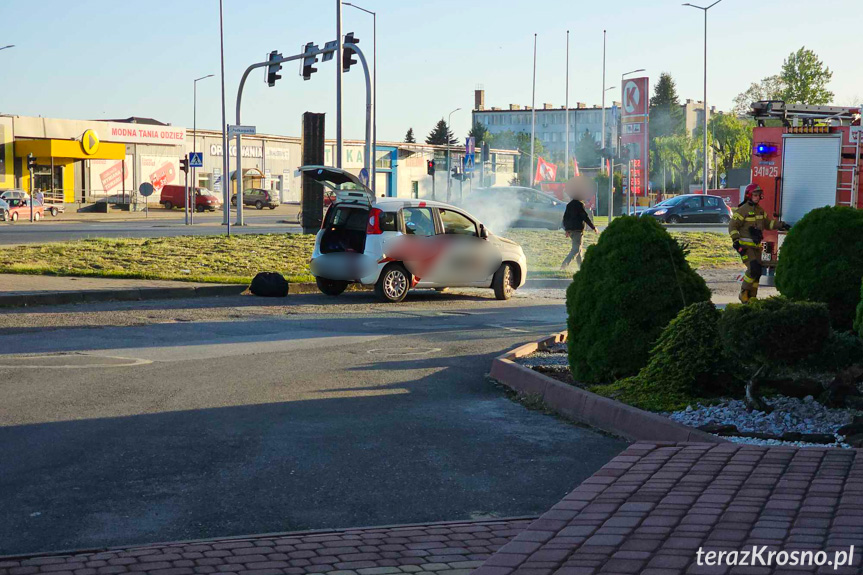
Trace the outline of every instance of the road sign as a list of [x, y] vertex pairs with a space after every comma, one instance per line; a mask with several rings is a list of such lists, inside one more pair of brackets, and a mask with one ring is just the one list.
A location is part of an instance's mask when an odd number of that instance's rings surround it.
[[81, 142], [85, 154], [89, 156], [95, 154], [98, 150], [100, 141], [94, 130], [88, 129], [83, 133]]
[[256, 126], [240, 125], [228, 125], [228, 129], [227, 136], [246, 135], [256, 135]]
[[150, 182], [145, 182], [140, 185], [139, 190], [139, 194], [145, 197], [151, 196], [154, 192], [154, 187]]
[[359, 173], [359, 178], [361, 182], [362, 183], [366, 186], [368, 187], [369, 185], [369, 173], [367, 169], [363, 167]]
[[202, 152], [194, 152], [189, 154], [188, 158], [189, 160], [189, 167], [194, 168], [203, 168], [203, 156]]

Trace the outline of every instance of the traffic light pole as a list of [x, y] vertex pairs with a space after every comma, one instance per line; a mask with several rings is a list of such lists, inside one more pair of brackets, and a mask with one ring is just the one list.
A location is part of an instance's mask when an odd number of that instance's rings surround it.
[[[329, 48], [315, 49], [290, 56], [260, 62], [250, 65], [243, 74], [239, 84], [236, 103], [236, 125], [241, 126], [241, 109], [242, 95], [245, 83], [250, 73], [255, 69], [330, 53], [337, 52], [337, 47]], [[364, 162], [365, 169], [369, 174], [370, 150], [372, 138], [372, 123], [371, 119], [372, 101], [371, 79], [367, 62], [362, 52], [356, 44], [350, 43], [344, 43], [344, 47], [350, 48], [360, 59], [364, 72], [366, 87], [366, 132]], [[241, 136], [238, 132], [236, 136], [238, 185], [237, 204], [237, 220], [236, 225], [244, 225], [242, 203], [242, 167]], [[336, 64], [340, 67], [343, 63], [339, 60]]]
[[189, 220], [189, 188], [188, 171], [188, 167], [184, 172], [184, 182], [185, 198], [185, 224], [189, 225], [190, 221]]

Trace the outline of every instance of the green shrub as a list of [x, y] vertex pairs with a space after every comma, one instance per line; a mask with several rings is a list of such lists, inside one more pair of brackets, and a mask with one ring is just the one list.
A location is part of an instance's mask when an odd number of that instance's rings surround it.
[[573, 377], [579, 382], [606, 383], [615, 379], [636, 374], [647, 362], [650, 351], [663, 329], [686, 305], [709, 300], [711, 294], [704, 281], [687, 263], [684, 250], [653, 218], [620, 217], [613, 222], [601, 235], [596, 245], [588, 248], [581, 270], [577, 273], [567, 291], [569, 361]]
[[856, 319], [854, 325], [854, 330], [863, 338], [863, 282], [861, 282], [860, 300], [857, 306], [856, 315]]
[[856, 364], [863, 364], [863, 341], [852, 332], [841, 332], [831, 331], [820, 353], [810, 356], [804, 363], [805, 367], [814, 371], [826, 373], [836, 373]]
[[720, 337], [727, 354], [751, 368], [766, 367], [783, 367], [797, 365], [821, 351], [830, 335], [830, 320], [827, 306], [822, 303], [793, 301], [785, 297], [780, 296], [759, 300], [754, 300], [745, 305], [728, 305], [719, 322]]
[[851, 329], [856, 308], [860, 299], [861, 281], [863, 277], [863, 211], [847, 207], [826, 207], [813, 210], [804, 216], [789, 232], [782, 247], [776, 273], [776, 286], [782, 294], [794, 299], [824, 302], [829, 305], [831, 321], [835, 329], [842, 331]]
[[723, 372], [728, 364], [724, 357], [718, 330], [718, 324], [721, 313], [711, 302], [700, 302], [686, 307], [665, 328], [650, 353], [649, 363], [636, 375], [611, 384], [591, 387], [591, 391], [613, 398], [636, 407], [653, 411], [672, 411], [680, 409], [705, 397], [716, 396], [729, 391], [725, 384], [729, 379]]

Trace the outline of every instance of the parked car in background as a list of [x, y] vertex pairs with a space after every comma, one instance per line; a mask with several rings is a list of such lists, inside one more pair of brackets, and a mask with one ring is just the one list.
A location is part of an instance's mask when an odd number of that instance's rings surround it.
[[554, 197], [531, 188], [514, 186], [500, 186], [502, 187], [480, 188], [468, 194], [459, 204], [488, 225], [492, 229], [501, 232], [511, 227], [543, 228], [557, 230], [562, 226], [562, 220], [566, 207], [566, 203]]
[[[243, 191], [243, 206], [253, 206], [260, 211], [265, 207], [274, 209], [280, 205], [280, 200], [276, 194], [267, 190], [258, 188], [251, 188]], [[237, 205], [236, 193], [230, 199], [233, 206]]]
[[20, 200], [24, 200], [30, 198], [29, 194], [25, 191], [20, 189], [10, 189], [12, 190], [7, 190], [0, 193], [0, 198], [8, 202], [8, 201], [16, 199]]
[[653, 207], [645, 210], [641, 213], [642, 217], [650, 216], [663, 223], [671, 224], [690, 223], [712, 223], [727, 224], [732, 216], [732, 212], [722, 197], [710, 195], [692, 194], [686, 194], [667, 199]]
[[[173, 209], [175, 206], [185, 210], [185, 187], [180, 185], [165, 185], [161, 191], [160, 202], [166, 209]], [[197, 212], [214, 211], [221, 207], [221, 201], [219, 197], [206, 188], [198, 187], [195, 191], [194, 208]]]
[[[335, 200], [335, 195], [333, 191], [325, 189], [323, 197], [323, 209], [324, 215], [328, 208], [332, 205]], [[302, 207], [298, 212], [296, 218], [296, 224], [302, 224], [302, 214], [303, 216]]]
[[386, 302], [401, 302], [411, 288], [482, 287], [493, 289], [497, 299], [506, 300], [526, 281], [527, 265], [522, 248], [515, 242], [495, 235], [478, 220], [460, 208], [439, 202], [402, 198], [379, 198], [354, 175], [340, 169], [321, 166], [302, 166], [300, 171], [333, 191], [336, 199], [327, 212], [321, 229], [317, 234], [310, 267], [321, 293], [338, 296], [352, 283], [373, 286], [377, 297]]
[[[5, 202], [8, 206], [5, 210], [0, 210], [0, 217], [3, 217], [4, 221], [10, 221], [14, 222], [20, 220], [29, 220], [31, 211], [29, 199], [12, 199]], [[33, 217], [34, 221], [40, 221], [44, 216], [44, 206], [35, 199], [33, 202]]]
[[10, 205], [4, 200], [0, 198], [0, 221], [10, 221], [9, 215], [9, 211]]

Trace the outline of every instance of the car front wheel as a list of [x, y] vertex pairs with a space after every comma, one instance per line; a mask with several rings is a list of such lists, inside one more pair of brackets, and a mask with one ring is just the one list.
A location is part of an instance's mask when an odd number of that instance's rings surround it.
[[327, 278], [316, 277], [316, 283], [319, 290], [322, 293], [329, 296], [337, 296], [344, 292], [348, 285], [348, 281], [335, 280], [325, 279]]
[[258, 200], [259, 201], [256, 201], [254, 205], [255, 205], [256, 209], [261, 210], [262, 210], [264, 206], [262, 201]]
[[52, 207], [51, 209], [50, 207], [50, 212], [53, 218], [57, 216], [59, 212], [58, 208], [54, 207]]
[[41, 218], [41, 214], [39, 212], [35, 212], [34, 215], [34, 221], [38, 222]]
[[168, 201], [165, 201], [164, 203], [164, 207], [166, 210], [170, 210], [174, 207], [173, 206], [172, 202]]
[[674, 224], [679, 224], [681, 221], [680, 217], [676, 215], [672, 215], [668, 217], [667, 222], [667, 223]]
[[723, 215], [722, 217], [721, 215], [719, 222], [722, 224], [728, 224], [730, 220], [729, 216], [725, 215]]
[[11, 220], [12, 222], [16, 222], [17, 221], [19, 217], [17, 212], [13, 212], [11, 215]]
[[496, 299], [501, 300], [509, 300], [515, 290], [515, 281], [512, 264], [508, 263], [503, 263], [494, 275], [492, 285]]
[[394, 303], [400, 302], [404, 300], [410, 287], [411, 277], [410, 275], [401, 264], [389, 264], [383, 269], [379, 278], [375, 286], [375, 293], [378, 298], [385, 302]]

